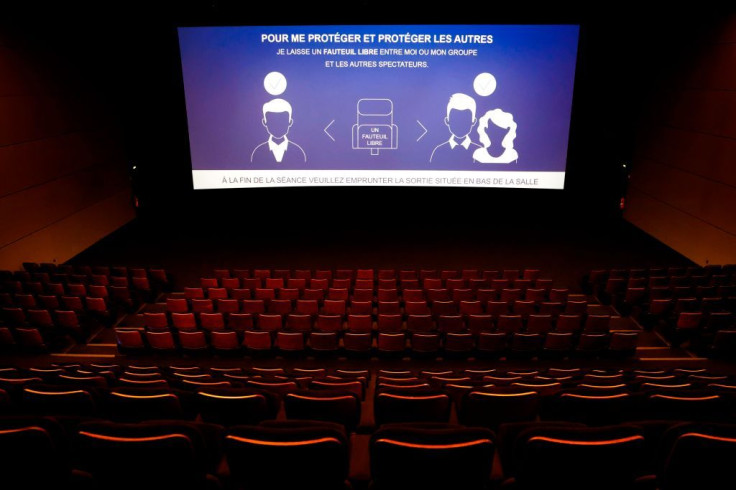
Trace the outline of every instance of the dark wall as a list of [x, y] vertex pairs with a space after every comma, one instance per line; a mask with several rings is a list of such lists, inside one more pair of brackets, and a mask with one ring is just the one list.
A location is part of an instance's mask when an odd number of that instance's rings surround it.
[[686, 23], [671, 26], [673, 35], [658, 43], [663, 54], [657, 62], [667, 67], [666, 76], [656, 81], [656, 93], [646, 103], [638, 137], [631, 179], [631, 189], [625, 218], [697, 263], [736, 263], [736, 173], [734, 167], [736, 154], [736, 13], [705, 19], [696, 30]]
[[23, 261], [62, 262], [70, 258], [134, 218], [128, 174], [120, 125], [100, 86], [104, 78], [93, 76], [90, 70], [79, 68], [94, 62], [86, 54], [80, 59], [64, 33], [37, 18], [32, 22], [23, 17], [12, 22], [6, 16], [0, 26], [0, 215], [2, 219], [0, 230], [0, 269], [19, 269]]

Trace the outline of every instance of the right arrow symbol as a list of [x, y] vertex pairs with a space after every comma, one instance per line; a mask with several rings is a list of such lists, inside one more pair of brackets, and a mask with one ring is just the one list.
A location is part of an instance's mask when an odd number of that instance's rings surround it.
[[417, 138], [417, 142], [422, 139], [422, 138], [428, 131], [422, 124], [418, 119], [417, 122], [424, 132]]

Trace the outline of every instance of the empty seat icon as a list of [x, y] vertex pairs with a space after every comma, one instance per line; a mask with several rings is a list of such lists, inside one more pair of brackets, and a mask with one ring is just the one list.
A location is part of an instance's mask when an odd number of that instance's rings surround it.
[[369, 149], [372, 155], [378, 155], [380, 150], [397, 149], [398, 145], [398, 128], [393, 122], [393, 102], [388, 99], [379, 99], [368, 98], [357, 101], [357, 123], [353, 125], [352, 136], [352, 149]]

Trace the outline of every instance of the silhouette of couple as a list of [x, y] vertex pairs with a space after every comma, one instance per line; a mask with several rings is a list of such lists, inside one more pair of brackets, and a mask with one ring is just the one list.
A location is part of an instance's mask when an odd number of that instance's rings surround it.
[[[449, 140], [442, 143], [435, 147], [430, 157], [430, 163], [437, 164], [453, 164], [470, 161], [481, 163], [509, 163], [518, 159], [518, 154], [513, 147], [517, 126], [513, 119], [513, 115], [498, 109], [490, 110], [477, 121], [476, 116], [476, 103], [474, 99], [466, 94], [456, 93], [451, 96], [447, 105], [445, 123], [451, 134]], [[508, 131], [502, 140], [501, 145], [504, 150], [501, 155], [495, 156], [490, 153], [491, 141], [487, 133], [490, 122], [499, 127]], [[478, 122], [478, 134], [481, 145], [472, 141], [469, 133]]]

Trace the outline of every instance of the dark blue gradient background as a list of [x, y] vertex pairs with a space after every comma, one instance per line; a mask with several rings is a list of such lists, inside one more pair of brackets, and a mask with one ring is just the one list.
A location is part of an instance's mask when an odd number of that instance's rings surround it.
[[[193, 170], [236, 170], [286, 168], [321, 169], [565, 171], [578, 37], [578, 25], [528, 26], [453, 26], [356, 26], [212, 27], [179, 28], [179, 34]], [[519, 161], [508, 165], [479, 164], [468, 161], [439, 166], [428, 163], [433, 148], [451, 136], [443, 122], [449, 97], [457, 91], [472, 96], [477, 102], [477, 119], [490, 109], [499, 108], [514, 115], [518, 128], [514, 146], [519, 154]], [[254, 148], [269, 137], [261, 124], [262, 105], [273, 97], [262, 87], [266, 73], [280, 71], [288, 81], [286, 92], [278, 96], [292, 104], [294, 123], [287, 137], [302, 146], [308, 158], [305, 165], [286, 167], [282, 164], [252, 164], [249, 159]], [[391, 44], [261, 43], [262, 33], [344, 33], [493, 34], [493, 44]], [[384, 150], [376, 157], [367, 150], [352, 150], [351, 131], [356, 121], [356, 104], [360, 98], [388, 98], [394, 102], [394, 122], [399, 128], [398, 150]], [[279, 48], [373, 48], [478, 49], [478, 57], [458, 56], [277, 56]], [[325, 68], [325, 60], [384, 60], [426, 61], [429, 68]], [[497, 80], [496, 92], [485, 98], [473, 91], [473, 79], [481, 72], [491, 72]], [[333, 142], [322, 130], [332, 121]], [[429, 130], [417, 143], [422, 132], [417, 119]], [[470, 135], [478, 143], [477, 126]]]

